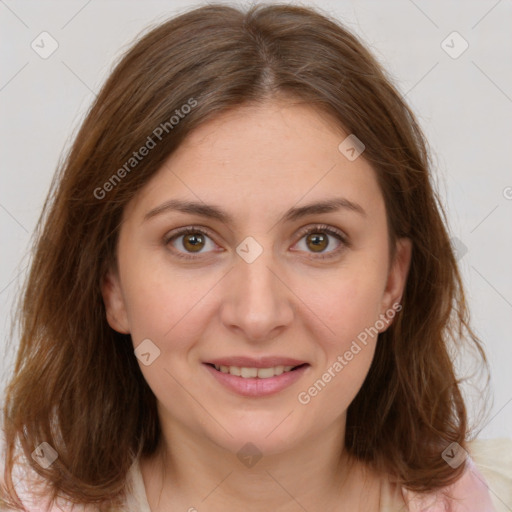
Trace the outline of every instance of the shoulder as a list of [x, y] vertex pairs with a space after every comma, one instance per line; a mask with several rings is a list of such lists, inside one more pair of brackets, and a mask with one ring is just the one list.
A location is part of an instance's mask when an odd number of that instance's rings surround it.
[[[12, 480], [14, 485], [14, 489], [26, 512], [98, 512], [98, 507], [74, 504], [62, 498], [58, 498], [54, 501], [50, 500], [50, 495], [47, 491], [47, 482], [28, 465], [19, 461], [19, 452], [16, 464], [15, 462], [12, 472]], [[4, 476], [5, 464], [5, 457], [4, 444], [0, 448], [0, 484], [3, 494], [7, 488]], [[3, 504], [0, 499], [0, 510], [3, 510]]]
[[[15, 490], [24, 507], [26, 512], [99, 512], [98, 506], [91, 504], [75, 504], [66, 498], [61, 496], [52, 501], [48, 489], [48, 483], [24, 461], [18, 448], [16, 455], [16, 462], [13, 467], [12, 478]], [[6, 487], [4, 476], [5, 462], [5, 444], [0, 436], [0, 485], [4, 490]], [[109, 512], [143, 512], [147, 509], [131, 508], [128, 509], [124, 506], [120, 508], [116, 507], [109, 508]], [[128, 483], [130, 486], [133, 474], [138, 468], [138, 464], [134, 463], [127, 477]], [[2, 501], [0, 498], [0, 511], [4, 510]], [[140, 485], [143, 479], [136, 483]]]
[[144, 482], [142, 471], [142, 460], [138, 458], [135, 458], [127, 476], [127, 491], [126, 512], [151, 512], [147, 498]]
[[500, 438], [501, 439], [475, 440], [469, 444], [469, 450], [470, 456], [474, 464], [486, 483], [493, 503], [497, 512], [512, 510], [512, 439]]
[[509, 512], [512, 508], [512, 439], [493, 439], [491, 440], [474, 440], [468, 444], [468, 449], [466, 469], [462, 477], [452, 485], [427, 495], [416, 493], [403, 489], [402, 494], [410, 512], [426, 511], [432, 512]]

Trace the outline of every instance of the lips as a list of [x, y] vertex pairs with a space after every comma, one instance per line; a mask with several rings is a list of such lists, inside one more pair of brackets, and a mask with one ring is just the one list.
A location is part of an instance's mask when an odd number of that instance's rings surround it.
[[257, 358], [242, 356], [234, 356], [232, 357], [218, 358], [205, 361], [205, 363], [216, 366], [232, 366], [254, 368], [267, 368], [279, 366], [290, 366], [294, 367], [306, 364], [305, 361], [287, 357], [275, 356], [266, 356]]
[[291, 386], [300, 379], [309, 370], [310, 365], [304, 361], [288, 357], [274, 356], [269, 356], [257, 358], [242, 356], [235, 356], [223, 358], [213, 359], [202, 364], [213, 378], [225, 388], [239, 395], [256, 398], [275, 394]]

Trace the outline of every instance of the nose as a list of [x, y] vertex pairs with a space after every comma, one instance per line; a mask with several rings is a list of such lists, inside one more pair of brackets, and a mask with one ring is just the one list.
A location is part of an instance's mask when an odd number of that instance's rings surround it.
[[221, 319], [224, 325], [248, 341], [260, 343], [271, 340], [282, 333], [292, 323], [294, 316], [294, 295], [290, 288], [281, 266], [274, 261], [270, 250], [265, 250], [255, 261], [249, 263], [238, 257], [224, 285], [225, 289], [221, 311]]

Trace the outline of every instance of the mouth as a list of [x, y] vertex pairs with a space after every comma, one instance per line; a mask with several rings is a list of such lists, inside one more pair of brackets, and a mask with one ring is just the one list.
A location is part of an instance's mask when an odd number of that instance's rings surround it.
[[[310, 367], [310, 364], [300, 361], [288, 359], [275, 359], [249, 360], [245, 358], [233, 358], [204, 363], [202, 364], [219, 385], [236, 394], [248, 397], [262, 397], [275, 394], [287, 388], [299, 380]], [[290, 363], [288, 364], [275, 364], [277, 363]]]

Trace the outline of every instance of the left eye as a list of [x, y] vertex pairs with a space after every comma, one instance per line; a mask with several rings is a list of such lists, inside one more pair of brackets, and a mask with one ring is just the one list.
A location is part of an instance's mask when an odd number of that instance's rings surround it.
[[[300, 232], [300, 238], [297, 246], [302, 242], [307, 245], [305, 249], [299, 249], [317, 254], [319, 258], [327, 258], [339, 252], [346, 245], [348, 245], [345, 235], [340, 231], [334, 228], [323, 225], [306, 228]], [[166, 246], [170, 244], [175, 248], [175, 253], [178, 257], [189, 258], [195, 258], [194, 254], [198, 254], [215, 250], [216, 246], [208, 232], [201, 228], [191, 226], [177, 231], [166, 236], [164, 242]], [[332, 250], [327, 251], [331, 244], [330, 238], [337, 240], [337, 246]], [[208, 242], [210, 245], [210, 251], [208, 251]], [[177, 242], [181, 238], [181, 242]]]
[[[301, 237], [298, 244], [303, 241], [306, 247], [306, 251], [307, 253], [309, 248], [313, 253], [319, 254], [319, 258], [326, 258], [338, 253], [342, 249], [344, 245], [348, 245], [346, 238], [342, 232], [328, 226], [322, 225], [318, 226], [310, 227], [301, 233]], [[332, 250], [327, 251], [326, 249], [331, 245], [330, 239], [335, 239], [337, 242], [337, 246]]]

